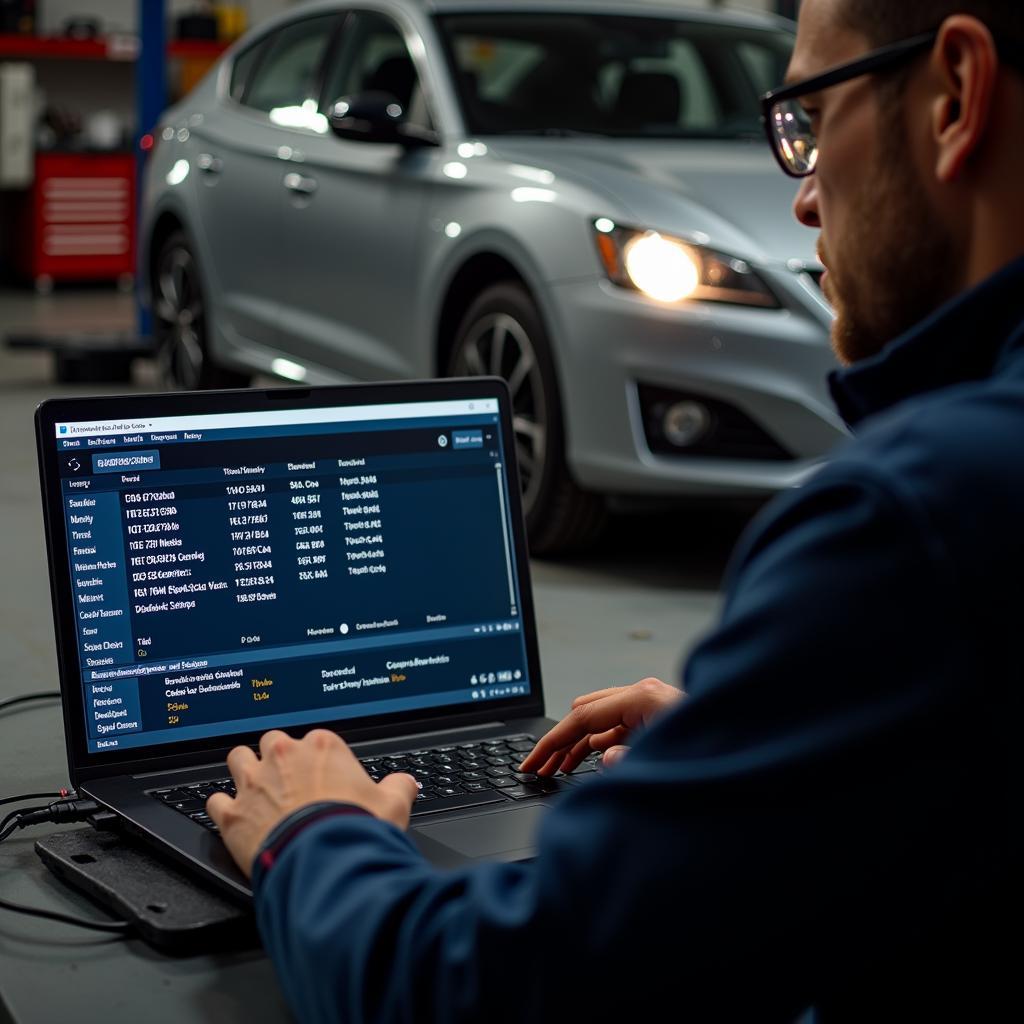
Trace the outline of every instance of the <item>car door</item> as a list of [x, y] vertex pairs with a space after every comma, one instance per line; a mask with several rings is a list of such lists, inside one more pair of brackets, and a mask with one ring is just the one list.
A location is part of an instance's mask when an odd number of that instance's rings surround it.
[[281, 319], [282, 348], [304, 364], [309, 363], [358, 380], [410, 376], [420, 371], [424, 359], [416, 354], [416, 339], [424, 335], [413, 303], [432, 168], [438, 157], [437, 148], [405, 149], [399, 145], [342, 140], [329, 132], [324, 115], [338, 98], [373, 90], [394, 93], [415, 123], [432, 127], [420, 81], [400, 27], [378, 11], [350, 11], [326, 71], [321, 92], [322, 133], [305, 141], [285, 215], [285, 248], [290, 281]]
[[234, 61], [227, 96], [222, 104], [193, 129], [199, 185], [197, 189], [200, 224], [211, 266], [206, 268], [221, 337], [230, 346], [262, 345], [274, 350], [278, 347], [280, 304], [288, 275], [283, 256], [286, 195], [285, 179], [290, 170], [296, 132], [288, 124], [288, 110], [301, 108], [307, 97], [314, 96], [332, 36], [342, 18], [335, 14], [294, 20], [263, 37]]

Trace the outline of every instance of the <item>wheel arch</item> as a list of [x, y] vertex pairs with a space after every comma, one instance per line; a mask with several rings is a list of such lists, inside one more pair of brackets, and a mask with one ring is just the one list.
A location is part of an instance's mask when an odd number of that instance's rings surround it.
[[545, 294], [542, 281], [527, 269], [525, 261], [503, 251], [498, 246], [488, 245], [464, 256], [452, 271], [443, 293], [444, 297], [434, 319], [435, 325], [433, 342], [434, 374], [441, 377], [445, 374], [459, 325], [475, 298], [488, 287], [504, 282], [510, 282], [522, 286], [536, 307], [550, 341], [558, 391], [563, 404], [565, 400], [562, 359], [557, 342], [558, 328], [557, 320]]

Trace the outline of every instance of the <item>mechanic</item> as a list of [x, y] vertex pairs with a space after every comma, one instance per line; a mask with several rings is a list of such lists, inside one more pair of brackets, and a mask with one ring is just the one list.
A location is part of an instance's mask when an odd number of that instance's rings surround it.
[[[290, 1004], [301, 1021], [487, 1021], [646, 1020], [658, 1012], [683, 1021], [790, 1021], [811, 1005], [821, 1021], [994, 1020], [1016, 1003], [1008, 939], [1019, 925], [1021, 653], [1024, 559], [1024, 6], [1015, 0], [804, 0], [788, 80], [797, 84], [769, 113], [766, 125], [783, 168], [803, 178], [794, 211], [802, 224], [819, 231], [824, 290], [837, 312], [832, 340], [844, 366], [830, 381], [837, 406], [855, 434], [807, 484], [776, 499], [753, 523], [732, 559], [722, 620], [685, 666], [684, 691], [653, 679], [586, 695], [523, 761], [524, 771], [570, 768], [591, 748], [608, 750], [603, 776], [563, 797], [542, 820], [535, 861], [439, 871], [427, 864], [404, 833], [417, 786], [407, 774], [372, 783], [342, 739], [320, 730], [297, 741], [278, 731], [228, 757], [239, 795], [213, 795], [208, 808], [242, 869], [252, 873], [259, 927]], [[823, 82], [807, 80], [879, 52]]]

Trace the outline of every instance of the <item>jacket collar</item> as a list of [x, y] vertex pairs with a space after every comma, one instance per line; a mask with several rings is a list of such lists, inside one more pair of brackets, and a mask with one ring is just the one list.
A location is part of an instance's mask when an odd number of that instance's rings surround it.
[[959, 383], [990, 377], [997, 366], [1002, 352], [1024, 340], [1024, 256], [1007, 265], [986, 280], [942, 306], [916, 326], [890, 343], [877, 355], [830, 374], [829, 383], [838, 411], [848, 425], [854, 427], [869, 416], [890, 408], [903, 400]]

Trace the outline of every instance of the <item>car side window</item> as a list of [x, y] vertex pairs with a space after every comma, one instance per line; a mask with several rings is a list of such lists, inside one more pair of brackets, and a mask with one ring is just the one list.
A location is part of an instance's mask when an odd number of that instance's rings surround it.
[[321, 66], [334, 29], [338, 23], [338, 15], [308, 18], [288, 24], [271, 37], [266, 44], [266, 51], [252, 73], [252, 79], [245, 91], [242, 101], [246, 105], [268, 113], [281, 108], [300, 108], [308, 101], [316, 102]]
[[402, 34], [393, 21], [377, 12], [357, 11], [347, 20], [340, 44], [326, 74], [322, 96], [324, 112], [340, 98], [367, 92], [385, 92], [395, 97], [406, 112], [407, 120], [425, 128], [433, 128], [419, 78]]
[[229, 89], [229, 95], [234, 101], [242, 103], [247, 85], [268, 41], [267, 38], [263, 38], [233, 59]]

